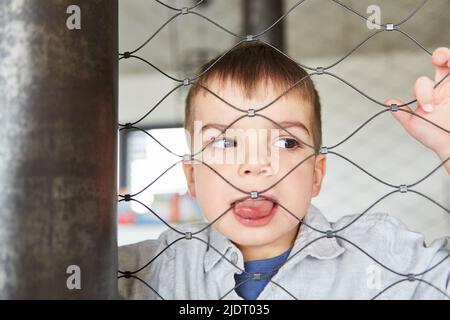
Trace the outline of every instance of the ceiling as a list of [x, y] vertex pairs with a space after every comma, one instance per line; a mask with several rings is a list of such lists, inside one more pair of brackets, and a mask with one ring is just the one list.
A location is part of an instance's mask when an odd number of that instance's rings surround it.
[[[374, 32], [366, 26], [366, 22], [359, 16], [346, 9], [332, 0], [305, 0], [282, 20], [285, 25], [286, 52], [299, 61], [306, 60], [312, 57], [330, 57], [343, 56]], [[206, 20], [192, 14], [178, 16], [166, 25], [149, 43], [136, 53], [163, 70], [172, 70], [181, 73], [195, 69], [204, 61], [231, 47], [238, 40]], [[143, 44], [152, 34], [177, 12], [169, 9], [155, 1], [143, 0], [119, 0], [119, 52], [131, 51]], [[422, 8], [410, 19], [401, 25], [402, 29], [429, 49], [444, 44], [450, 45], [450, 36], [443, 30], [450, 30], [450, 2], [446, 0], [428, 0]], [[207, 0], [194, 10], [236, 33], [245, 34], [242, 22], [246, 17], [242, 9], [244, 0]], [[382, 23], [400, 22], [425, 0], [339, 0], [344, 4], [367, 16], [367, 8], [371, 5], [379, 5]], [[418, 51], [417, 45], [398, 32], [383, 32], [364, 44], [355, 54], [375, 54], [388, 51], [399, 50]], [[152, 68], [133, 58], [120, 64], [120, 73], [154, 72]], [[192, 6], [194, 0], [165, 0], [167, 4], [176, 7]], [[285, 12], [296, 4], [298, 0], [285, 0], [284, 5]]]

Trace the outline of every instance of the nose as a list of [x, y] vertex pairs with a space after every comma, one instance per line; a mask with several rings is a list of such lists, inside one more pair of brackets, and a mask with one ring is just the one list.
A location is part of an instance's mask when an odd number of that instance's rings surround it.
[[254, 134], [254, 132], [250, 132], [242, 138], [241, 145], [240, 153], [238, 156], [239, 161], [238, 172], [239, 176], [244, 178], [249, 176], [260, 177], [258, 176], [265, 177], [275, 175], [278, 168], [279, 167], [277, 153], [274, 153], [269, 143], [270, 139], [267, 134], [267, 132], [261, 129]]
[[273, 173], [273, 169], [270, 164], [270, 163], [265, 162], [263, 163], [249, 164], [251, 163], [242, 164], [239, 171], [240, 176], [244, 177], [247, 176], [271, 176]]

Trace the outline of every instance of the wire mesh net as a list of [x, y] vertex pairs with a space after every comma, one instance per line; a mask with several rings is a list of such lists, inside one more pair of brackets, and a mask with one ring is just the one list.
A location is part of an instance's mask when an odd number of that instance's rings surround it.
[[[355, 179], [353, 192], [335, 185], [332, 190], [341, 194], [342, 200], [351, 200], [364, 207], [353, 220], [336, 230], [320, 230], [300, 219], [281, 203], [276, 203], [300, 223], [315, 232], [317, 236], [312, 242], [334, 238], [360, 251], [377, 265], [399, 276], [398, 280], [381, 289], [372, 299], [376, 299], [402, 282], [416, 281], [431, 287], [449, 299], [445, 290], [422, 278], [427, 273], [448, 260], [448, 255], [426, 270], [417, 273], [407, 273], [394, 270], [375, 258], [367, 251], [340, 234], [350, 228], [377, 205], [388, 202], [391, 198], [409, 194], [417, 195], [415, 203], [406, 203], [404, 208], [417, 208], [418, 203], [426, 208], [432, 206], [434, 211], [438, 210], [434, 220], [441, 221], [449, 218], [448, 195], [438, 196], [431, 195], [419, 187], [425, 185], [432, 175], [436, 175], [449, 158], [426, 171], [410, 174], [409, 182], [398, 182], [396, 178], [407, 176], [396, 174], [392, 179], [392, 171], [410, 160], [410, 155], [395, 142], [381, 144], [376, 142], [383, 134], [387, 139], [398, 136], [398, 131], [386, 125], [391, 112], [405, 112], [420, 118], [446, 133], [450, 131], [404, 108], [408, 106], [414, 107], [417, 101], [410, 98], [407, 103], [386, 105], [381, 99], [381, 94], [376, 86], [370, 86], [370, 82], [389, 81], [390, 94], [408, 88], [409, 84], [399, 72], [382, 78], [363, 72], [365, 63], [354, 59], [344, 67], [345, 62], [353, 57], [356, 51], [374, 49], [370, 44], [388, 33], [397, 35], [390, 41], [404, 41], [423, 53], [423, 59], [432, 54], [427, 47], [407, 31], [407, 22], [426, 9], [427, 0], [418, 2], [415, 7], [400, 3], [410, 11], [395, 23], [386, 22], [382, 23], [371, 22], [375, 26], [371, 31], [364, 27], [369, 18], [363, 8], [354, 3], [335, 0], [316, 2], [306, 0], [291, 2], [289, 8], [279, 19], [256, 34], [241, 34], [197, 10], [203, 1], [199, 1], [190, 7], [178, 7], [156, 0], [158, 4], [170, 13], [169, 18], [161, 25], [140, 45], [132, 50], [119, 53], [119, 60], [135, 59], [175, 83], [144, 115], [132, 122], [119, 123], [119, 129], [140, 132], [179, 159], [137, 193], [119, 195], [119, 201], [135, 202], [144, 207], [170, 229], [180, 236], [137, 270], [119, 270], [119, 281], [139, 281], [158, 297], [164, 299], [147, 281], [139, 276], [141, 271], [147, 268], [171, 246], [175, 246], [180, 241], [205, 241], [199, 236], [230, 211], [232, 206], [200, 230], [182, 231], [172, 225], [136, 197], [176, 166], [186, 161], [208, 167], [226, 183], [244, 195], [241, 200], [263, 198], [273, 201], [264, 195], [273, 185], [261, 190], [244, 190], [233, 184], [198, 157], [206, 148], [191, 154], [178, 154], [138, 125], [147, 118], [167, 99], [184, 88], [197, 85], [216, 98], [223, 101], [230, 107], [242, 114], [226, 127], [216, 138], [220, 137], [230, 127], [245, 118], [263, 118], [292, 136], [297, 136], [261, 113], [278, 99], [258, 108], [244, 109], [224, 100], [220, 95], [196, 81], [211, 68], [194, 75], [191, 67], [197, 64], [191, 60], [185, 71], [189, 70], [189, 77], [172, 74], [139, 54], [170, 24], [189, 19], [198, 19], [234, 39], [218, 60], [243, 43], [258, 42], [271, 47], [308, 71], [308, 77], [317, 82], [320, 93], [339, 89], [353, 103], [332, 102], [323, 104], [328, 105], [325, 113], [333, 116], [325, 117], [324, 128], [331, 127], [342, 133], [340, 138], [325, 136], [326, 145], [310, 145], [303, 141], [304, 145], [310, 148], [310, 154], [282, 177], [277, 183], [281, 181], [293, 170], [314, 156], [324, 155], [338, 159], [346, 170], [329, 170], [334, 172], [333, 179], [337, 181], [344, 180], [350, 175], [359, 175], [361, 179]], [[267, 32], [294, 13], [303, 10], [304, 16], [314, 20], [314, 12], [326, 15], [326, 6], [337, 6], [360, 22], [366, 34], [358, 40], [354, 39], [357, 33], [344, 40], [347, 52], [333, 52], [339, 58], [319, 66], [298, 61], [261, 38]], [[295, 295], [271, 278], [269, 282], [296, 300]], [[314, 32], [306, 19], [299, 34], [308, 35]], [[305, 53], [316, 53], [318, 49], [312, 42], [303, 46]], [[234, 264], [219, 250], [212, 248], [241, 273], [249, 273]], [[348, 17], [344, 15], [333, 19], [335, 25], [346, 25]], [[305, 82], [303, 77], [285, 91], [280, 97]], [[249, 274], [249, 279], [269, 277], [273, 273], [261, 274]], [[381, 154], [388, 154], [384, 160], [388, 163], [381, 166], [374, 159], [380, 159]], [[377, 135], [362, 134], [373, 125]], [[406, 56], [407, 64], [417, 63], [418, 58]], [[323, 202], [325, 209], [337, 208], [335, 204]], [[436, 83], [435, 88], [448, 80], [448, 74]], [[230, 284], [229, 294], [243, 283]], [[400, 59], [394, 55], [385, 58], [391, 63]], [[369, 151], [361, 152], [360, 145], [370, 145]], [[354, 193], [358, 194], [358, 190], [363, 190], [364, 195], [355, 200]], [[349, 114], [353, 114], [351, 126], [346, 118]], [[291, 255], [296, 255], [308, 247], [310, 243]], [[412, 165], [407, 165], [404, 172], [409, 173]], [[333, 41], [323, 33], [324, 41]], [[332, 112], [339, 108], [345, 112]], [[357, 118], [360, 123], [353, 123]]]

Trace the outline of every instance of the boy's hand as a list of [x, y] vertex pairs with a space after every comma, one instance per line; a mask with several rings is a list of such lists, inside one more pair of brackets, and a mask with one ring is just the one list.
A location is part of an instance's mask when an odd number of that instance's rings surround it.
[[[418, 117], [403, 111], [391, 112], [409, 134], [421, 143], [435, 152], [442, 161], [447, 160], [450, 156], [450, 75], [434, 89], [434, 85], [450, 73], [450, 48], [439, 48], [433, 52], [432, 62], [436, 69], [434, 82], [427, 77], [421, 77], [417, 79], [413, 89], [414, 95], [417, 99], [418, 107], [415, 111], [415, 113], [447, 130], [447, 132], [438, 128]], [[400, 100], [388, 99], [385, 104], [389, 106], [392, 104], [404, 104]], [[450, 158], [444, 165], [450, 176]], [[414, 112], [408, 105], [400, 108]]]

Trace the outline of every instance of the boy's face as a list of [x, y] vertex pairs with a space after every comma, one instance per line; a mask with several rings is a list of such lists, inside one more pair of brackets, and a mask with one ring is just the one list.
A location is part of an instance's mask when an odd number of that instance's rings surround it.
[[[293, 91], [258, 113], [264, 115], [284, 127], [289, 126], [286, 122], [299, 122], [306, 127], [292, 126], [286, 128], [294, 137], [268, 120], [260, 117], [245, 117], [232, 125], [225, 134], [220, 135], [219, 140], [209, 144], [204, 151], [194, 157], [207, 163], [212, 169], [196, 161], [183, 164], [190, 195], [196, 198], [207, 220], [211, 223], [230, 207], [234, 201], [244, 198], [249, 195], [235, 189], [230, 184], [246, 192], [268, 190], [260, 194], [273, 198], [299, 219], [305, 215], [313, 197], [318, 196], [325, 171], [326, 159], [321, 154], [315, 158], [313, 149], [300, 143], [303, 141], [312, 146], [313, 142], [311, 116], [312, 106], [305, 102]], [[272, 207], [270, 201], [263, 201], [259, 198], [237, 204], [214, 223], [215, 228], [238, 246], [251, 246], [278, 245], [282, 247], [293, 242], [297, 232], [298, 220], [280, 206]], [[225, 128], [244, 113], [237, 111], [213, 95], [203, 90], [193, 98], [192, 104], [194, 115], [194, 145], [190, 147], [193, 154], [197, 153]], [[261, 84], [250, 99], [246, 99], [241, 89], [229, 82], [226, 86], [220, 86], [216, 80], [208, 84], [208, 88], [229, 103], [241, 109], [257, 109], [268, 104], [283, 92], [275, 89], [270, 82]], [[224, 128], [215, 128], [210, 124], [221, 124]], [[310, 156], [308, 160], [299, 165], [301, 161]], [[205, 130], [198, 129], [206, 125]]]

